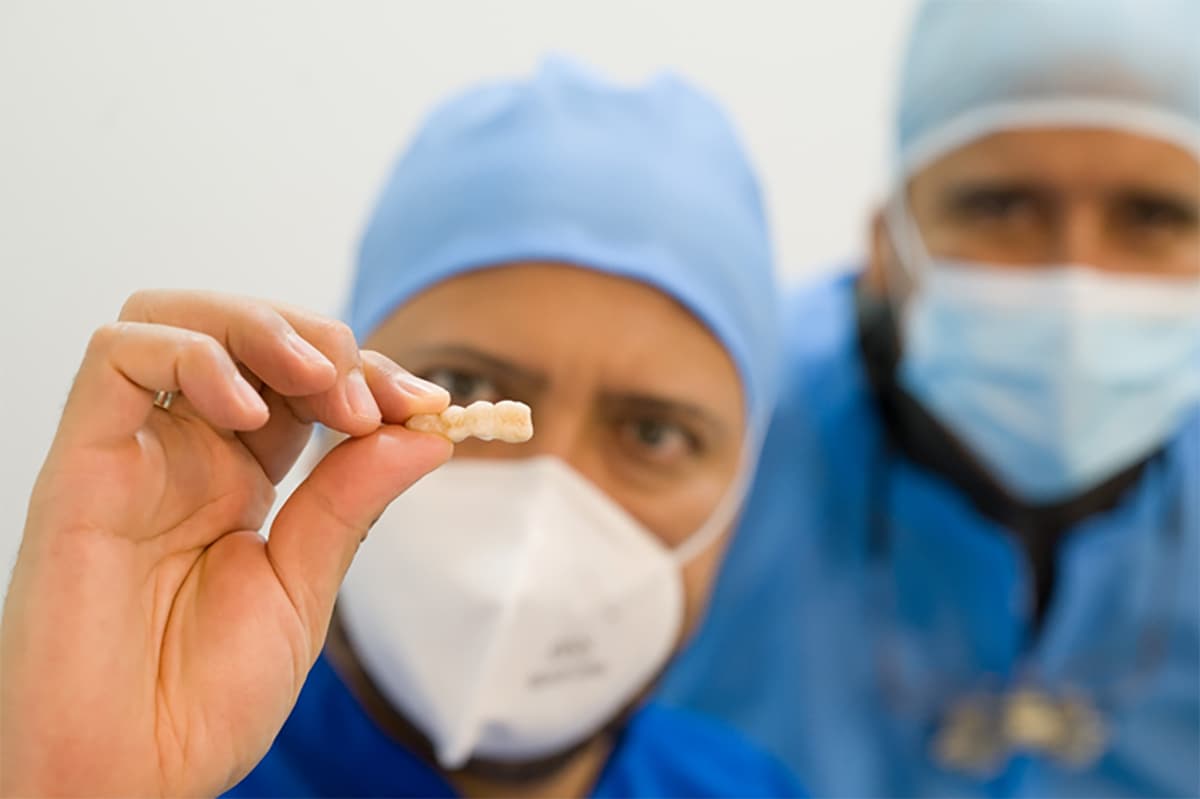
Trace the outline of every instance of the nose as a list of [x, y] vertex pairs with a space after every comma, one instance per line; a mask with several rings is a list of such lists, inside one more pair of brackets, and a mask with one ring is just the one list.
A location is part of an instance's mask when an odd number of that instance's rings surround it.
[[540, 456], [551, 456], [560, 459], [594, 483], [603, 485], [605, 473], [602, 448], [587, 408], [565, 403], [548, 403], [541, 407], [534, 407], [533, 412], [534, 435], [529, 441], [516, 445], [510, 456], [521, 458]]
[[579, 447], [586, 426], [584, 416], [578, 408], [568, 407], [553, 403], [540, 403], [534, 406], [532, 415], [534, 434], [530, 440], [517, 446], [520, 457], [528, 457], [549, 455], [568, 460]]
[[1098, 203], [1084, 200], [1069, 203], [1061, 217], [1052, 260], [1057, 263], [1090, 265], [1101, 269], [1113, 267], [1114, 255], [1106, 234], [1103, 210]]

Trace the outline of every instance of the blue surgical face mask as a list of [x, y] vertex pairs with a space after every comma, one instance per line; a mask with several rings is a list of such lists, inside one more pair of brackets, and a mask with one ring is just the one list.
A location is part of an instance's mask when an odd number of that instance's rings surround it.
[[916, 286], [904, 305], [901, 318], [902, 350], [898, 377], [903, 387], [940, 421], [1016, 496], [1037, 503], [1066, 499], [1097, 485], [1160, 448], [1189, 414], [1200, 411], [1200, 277], [1183, 279], [1121, 275], [1074, 265], [1021, 268], [928, 259], [913, 275]]

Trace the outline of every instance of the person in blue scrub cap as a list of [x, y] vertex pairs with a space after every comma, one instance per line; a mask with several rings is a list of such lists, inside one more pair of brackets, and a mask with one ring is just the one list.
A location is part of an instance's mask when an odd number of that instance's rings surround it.
[[[289, 306], [190, 292], [142, 292], [93, 340], [36, 492], [0, 631], [3, 795], [456, 796], [650, 797], [798, 796], [800, 791], [781, 764], [717, 721], [645, 700], [700, 615], [748, 484], [774, 397], [778, 365], [771, 247], [756, 179], [731, 125], [713, 101], [671, 73], [625, 88], [557, 59], [525, 79], [489, 83], [453, 97], [428, 118], [388, 179], [362, 240], [347, 316], [349, 327]], [[402, 426], [413, 414], [441, 412], [450, 403], [517, 400], [532, 406], [534, 436], [522, 443], [448, 441]], [[257, 535], [280, 480], [302, 450], [314, 419], [330, 430], [327, 451], [279, 511], [266, 542]]]
[[711, 619], [666, 682], [665, 699], [730, 719], [786, 760], [819, 796], [1196, 796], [1200, 794], [1200, 52], [1200, 4], [1193, 2], [930, 0], [919, 5], [899, 86], [893, 192], [875, 219], [868, 257], [856, 269], [797, 291], [785, 312], [787, 373], [752, 495], [714, 597]]
[[641, 702], [695, 621], [708, 593], [773, 401], [777, 367], [770, 246], [755, 178], [727, 120], [712, 101], [669, 73], [634, 88], [620, 87], [561, 60], [551, 60], [532, 78], [483, 85], [450, 99], [428, 118], [387, 181], [362, 241], [347, 319], [359, 340], [449, 391], [455, 404], [515, 399], [531, 405], [536, 433], [529, 443], [513, 446], [470, 440], [457, 445], [454, 459], [400, 497], [376, 523], [343, 584], [326, 648], [271, 752], [230, 796], [758, 796], [795, 795], [790, 776], [734, 733], [697, 715]]

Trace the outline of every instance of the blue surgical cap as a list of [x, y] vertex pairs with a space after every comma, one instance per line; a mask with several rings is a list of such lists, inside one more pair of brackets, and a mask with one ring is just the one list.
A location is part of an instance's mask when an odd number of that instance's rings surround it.
[[908, 177], [942, 155], [977, 138], [1004, 129], [1040, 126], [1072, 126], [1114, 128], [1166, 139], [1200, 155], [1200, 0], [927, 0], [920, 5], [912, 28], [902, 73], [897, 114], [897, 165], [900, 176]]
[[[618, 86], [562, 59], [554, 59], [527, 79], [486, 84], [455, 96], [432, 113], [390, 175], [362, 239], [348, 313], [349, 324], [361, 340], [397, 307], [429, 286], [466, 272], [529, 260], [558, 262], [643, 282], [674, 298], [710, 329], [730, 355], [742, 378], [750, 423], [765, 421], [773, 399], [778, 359], [772, 251], [756, 178], [730, 123], [715, 103], [679, 78], [666, 73], [637, 88]], [[614, 309], [613, 324], [621, 324], [621, 309]]]

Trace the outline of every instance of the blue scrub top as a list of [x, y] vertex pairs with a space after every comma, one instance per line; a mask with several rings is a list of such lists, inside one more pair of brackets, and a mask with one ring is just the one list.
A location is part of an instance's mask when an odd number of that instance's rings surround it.
[[[454, 797], [458, 794], [438, 772], [386, 735], [370, 719], [323, 655], [313, 667], [295, 708], [269, 752], [253, 771], [225, 797]], [[591, 797], [803, 797], [791, 775], [774, 759], [751, 745], [730, 728], [695, 713], [650, 704], [638, 712], [622, 732]]]
[[[945, 479], [890, 451], [860, 352], [852, 274], [800, 291], [787, 307], [788, 376], [741, 529], [725, 564], [708, 620], [698, 639], [667, 676], [662, 699], [727, 719], [778, 754], [817, 796], [1199, 796], [1200, 777], [1200, 408], [1112, 510], [1088, 517], [1062, 540], [1054, 593], [1039, 633], [1031, 626], [1031, 578], [1022, 547]], [[1002, 692], [1016, 684], [1084, 695], [1101, 710], [1110, 736], [1099, 760], [1080, 769], [1040, 752], [1017, 753], [986, 776], [969, 776], [939, 765], [930, 750], [948, 707], [974, 691]]]

